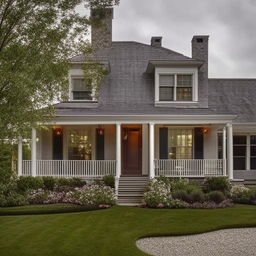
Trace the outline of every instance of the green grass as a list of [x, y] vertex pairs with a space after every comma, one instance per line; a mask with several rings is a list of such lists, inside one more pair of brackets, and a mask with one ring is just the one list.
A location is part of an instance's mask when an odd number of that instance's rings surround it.
[[141, 256], [146, 255], [137, 248], [135, 243], [138, 238], [147, 236], [170, 235], [177, 235], [199, 233], [225, 228], [242, 227], [249, 227], [256, 226], [256, 206], [251, 206], [240, 205], [233, 208], [211, 210], [183, 209], [178, 210], [158, 209], [147, 209], [131, 207], [123, 207], [117, 206], [107, 210], [62, 214], [40, 215], [12, 216], [0, 216], [0, 255], [3, 256], [36, 256], [46, 255], [51, 256]]
[[32, 205], [16, 207], [0, 207], [0, 216], [13, 215], [19, 215], [46, 214], [62, 213], [79, 212], [94, 210], [96, 209], [92, 209], [88, 208], [82, 206], [69, 204], [51, 204], [47, 205]]

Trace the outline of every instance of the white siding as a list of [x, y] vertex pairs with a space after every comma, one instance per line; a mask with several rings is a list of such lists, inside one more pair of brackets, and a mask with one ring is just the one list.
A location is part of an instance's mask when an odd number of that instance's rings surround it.
[[106, 125], [105, 127], [104, 125], [105, 139], [104, 143], [105, 149], [104, 147], [105, 160], [115, 160], [116, 158], [116, 141], [115, 126], [113, 125]]
[[47, 129], [49, 130], [43, 130], [39, 133], [41, 133], [40, 139], [38, 140], [41, 140], [40, 146], [41, 150], [41, 159], [44, 160], [52, 160], [52, 128]]
[[209, 130], [208, 133], [204, 134], [204, 159], [218, 159], [218, 135], [217, 132], [219, 131], [217, 130], [223, 128], [220, 126], [214, 125], [210, 125], [212, 126], [209, 126]]

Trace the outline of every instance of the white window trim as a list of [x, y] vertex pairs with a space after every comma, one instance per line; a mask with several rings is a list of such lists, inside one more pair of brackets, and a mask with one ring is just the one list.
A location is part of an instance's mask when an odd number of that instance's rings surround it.
[[[155, 102], [171, 104], [176, 103], [174, 104], [191, 103], [197, 103], [198, 101], [198, 69], [196, 68], [163, 68], [157, 67], [159, 68], [155, 68]], [[172, 101], [160, 101], [159, 98], [159, 76], [162, 75], [176, 75], [179, 74], [191, 74], [193, 78], [192, 81], [193, 81], [192, 88], [192, 101], [176, 101], [176, 94], [177, 76], [175, 76], [174, 95], [174, 100]]]
[[86, 101], [87, 102], [97, 102], [97, 98], [95, 96], [95, 91], [93, 88], [92, 93], [92, 100], [88, 100], [80, 99], [82, 100], [74, 99], [73, 96], [72, 79], [84, 79], [84, 75], [76, 74], [77, 75], [73, 74], [69, 74], [69, 97], [70, 101], [82, 102]]

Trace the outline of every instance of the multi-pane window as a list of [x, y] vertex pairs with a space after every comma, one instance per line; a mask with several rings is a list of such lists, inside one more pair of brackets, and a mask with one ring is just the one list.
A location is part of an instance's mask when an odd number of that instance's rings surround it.
[[242, 135], [234, 135], [233, 138], [233, 150], [234, 166], [234, 170], [245, 170], [246, 168], [246, 136]]
[[192, 101], [192, 75], [177, 75], [177, 95], [176, 100], [179, 101]]
[[192, 159], [193, 157], [193, 130], [191, 129], [177, 129], [169, 128], [168, 131], [168, 154], [169, 159]]
[[77, 130], [79, 129], [75, 130], [69, 130], [68, 135], [68, 159], [71, 160], [90, 160], [91, 158], [92, 151], [90, 131], [89, 129]]
[[85, 79], [83, 78], [72, 78], [72, 90], [73, 100], [92, 100], [92, 94], [91, 89], [90, 91], [88, 84], [89, 86], [90, 81], [85, 81]]
[[160, 74], [159, 77], [159, 101], [192, 101], [193, 89], [193, 75], [191, 74]]
[[[256, 170], [256, 135], [234, 135], [233, 138], [233, 166], [234, 170]], [[222, 152], [223, 148], [222, 141], [222, 134], [218, 134], [218, 158], [222, 160]]]
[[174, 99], [174, 92], [175, 76], [173, 75], [160, 75], [159, 78], [159, 97], [160, 101], [173, 101]]

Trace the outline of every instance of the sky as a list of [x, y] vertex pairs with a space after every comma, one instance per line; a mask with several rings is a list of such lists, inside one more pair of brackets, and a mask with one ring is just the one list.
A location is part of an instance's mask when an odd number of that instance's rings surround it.
[[143, 43], [150, 44], [150, 40], [152, 36], [163, 36], [162, 43], [164, 47], [168, 48], [181, 53], [187, 56], [191, 56], [191, 40], [194, 35], [209, 35], [209, 77], [214, 78], [256, 78], [256, 0], [171, 0], [120, 0], [119, 6], [114, 6], [113, 33], [113, 41], [137, 41]]

